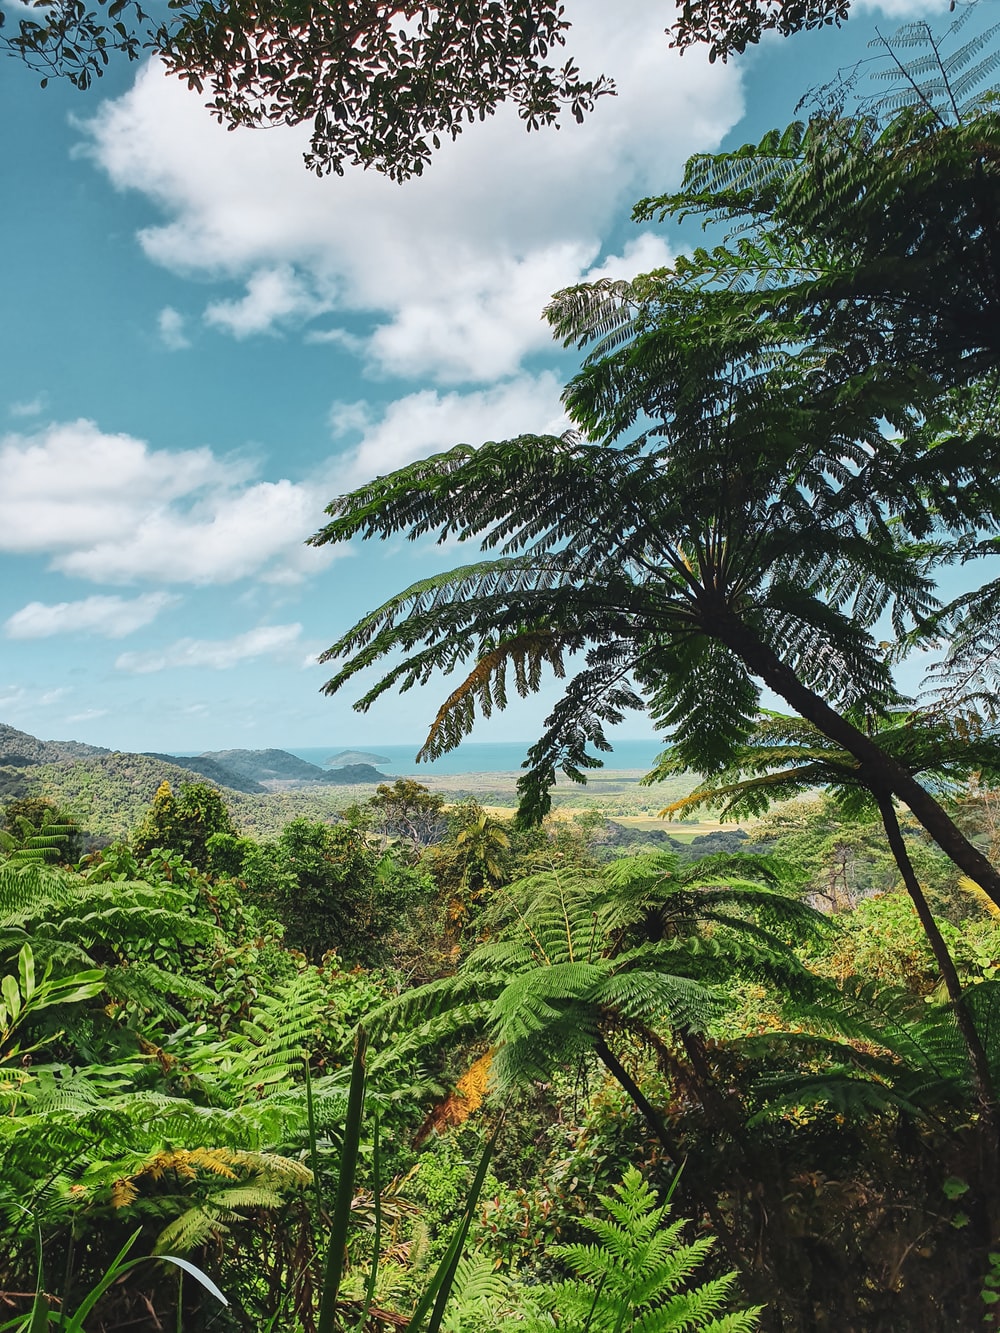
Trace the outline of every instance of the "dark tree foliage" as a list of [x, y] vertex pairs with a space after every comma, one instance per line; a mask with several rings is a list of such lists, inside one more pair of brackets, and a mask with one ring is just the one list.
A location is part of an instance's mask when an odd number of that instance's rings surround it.
[[[837, 108], [769, 134], [730, 153], [696, 155], [688, 161], [680, 190], [638, 203], [635, 220], [696, 217], [732, 229], [724, 243], [685, 256], [653, 278], [640, 299], [647, 322], [658, 292], [670, 303], [684, 290], [707, 298], [732, 352], [744, 347], [778, 346], [788, 337], [817, 341], [839, 357], [844, 374], [890, 368], [914, 387], [918, 368], [934, 387], [965, 384], [996, 370], [1000, 357], [1000, 121], [995, 96], [982, 89], [1000, 64], [999, 23], [969, 35], [964, 30], [968, 9], [941, 38], [924, 23], [909, 24], [880, 45], [890, 62], [878, 72], [893, 78], [890, 90], [858, 115]], [[611, 321], [616, 289], [606, 283], [604, 320]], [[617, 318], [621, 323], [635, 312], [626, 299]]]
[[229, 127], [309, 123], [313, 132], [306, 164], [318, 173], [343, 172], [345, 165], [373, 166], [400, 180], [420, 173], [443, 138], [458, 136], [464, 126], [492, 115], [503, 102], [512, 102], [529, 130], [556, 124], [565, 108], [578, 122], [613, 86], [606, 78], [585, 79], [563, 49], [568, 24], [558, 0], [401, 0], [338, 0], [326, 5], [303, 0], [172, 0], [169, 20], [153, 20], [135, 0], [106, 0], [93, 9], [83, 0], [38, 1], [3, 43], [44, 75], [65, 74], [82, 90], [101, 74], [113, 51], [135, 60], [148, 48], [159, 53], [167, 69], [209, 96], [208, 107]]
[[[558, 124], [565, 110], [578, 122], [615, 86], [604, 74], [586, 79], [564, 48], [570, 24], [558, 0], [340, 0], [326, 5], [307, 0], [168, 0], [168, 18], [154, 17], [136, 0], [28, 0], [28, 13], [14, 21], [0, 8], [1, 47], [48, 78], [59, 75], [86, 90], [116, 55], [132, 61], [154, 51], [171, 71], [208, 98], [207, 107], [228, 127], [309, 124], [312, 134], [306, 164], [319, 174], [342, 173], [346, 165], [372, 166], [399, 181], [421, 173], [442, 141], [511, 102], [529, 130]], [[674, 20], [667, 32], [674, 48], [706, 47], [711, 61], [742, 52], [769, 31], [783, 36], [845, 21], [851, 0], [676, 0]]]
[[352, 965], [374, 966], [387, 959], [391, 936], [428, 887], [424, 878], [416, 871], [374, 851], [367, 843], [362, 830], [346, 823], [329, 825], [300, 818], [289, 823], [275, 841], [259, 844], [247, 839], [213, 841], [214, 863], [242, 880], [248, 899], [276, 917], [284, 926], [286, 943], [317, 963], [332, 949]]
[[765, 32], [773, 31], [784, 37], [802, 31], [844, 22], [848, 16], [851, 0], [678, 0], [678, 15], [671, 29], [672, 44], [683, 50], [698, 44], [707, 45], [709, 61], [726, 60], [730, 55], [741, 53], [750, 45], [758, 43]]

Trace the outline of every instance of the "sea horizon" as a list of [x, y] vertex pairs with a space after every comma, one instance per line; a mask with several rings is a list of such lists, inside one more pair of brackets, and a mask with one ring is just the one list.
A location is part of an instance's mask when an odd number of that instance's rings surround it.
[[[453, 775], [483, 773], [514, 773], [520, 770], [532, 741], [467, 741], [456, 750], [430, 763], [417, 763], [416, 756], [422, 743], [418, 741], [402, 744], [333, 743], [327, 746], [224, 747], [229, 748], [272, 748], [279, 749], [320, 767], [326, 767], [328, 760], [343, 752], [354, 751], [380, 757], [381, 762], [373, 765], [392, 779], [407, 776]], [[602, 756], [605, 769], [649, 771], [665, 744], [663, 738], [622, 738], [614, 741], [612, 751]], [[176, 756], [192, 756], [219, 751], [190, 748], [169, 751]]]
[[[287, 752], [321, 767], [326, 767], [329, 759], [342, 752], [353, 750], [382, 757], [383, 762], [375, 765], [392, 778], [439, 774], [506, 773], [519, 771], [533, 741], [490, 742], [467, 741], [455, 750], [429, 763], [415, 761], [421, 743], [382, 745], [337, 745], [330, 747], [287, 747]], [[664, 746], [663, 739], [651, 738], [642, 740], [622, 739], [615, 741], [612, 752], [602, 757], [606, 769], [651, 769]]]

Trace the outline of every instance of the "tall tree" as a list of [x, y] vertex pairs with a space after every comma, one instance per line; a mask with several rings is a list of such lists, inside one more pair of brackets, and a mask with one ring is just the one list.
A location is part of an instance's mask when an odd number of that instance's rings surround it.
[[777, 869], [764, 857], [709, 857], [697, 865], [682, 866], [675, 855], [663, 853], [619, 861], [594, 874], [563, 865], [530, 877], [499, 893], [490, 913], [490, 940], [470, 954], [457, 975], [405, 993], [376, 1012], [369, 1021], [386, 1043], [376, 1063], [389, 1068], [423, 1046], [466, 1034], [487, 1035], [494, 1050], [491, 1076], [501, 1089], [551, 1077], [552, 1071], [594, 1057], [625, 1092], [677, 1170], [686, 1158], [667, 1114], [654, 1103], [640, 1071], [628, 1068], [637, 1049], [649, 1051], [676, 1089], [684, 1089], [701, 1105], [711, 1136], [734, 1141], [762, 1191], [770, 1222], [768, 1256], [744, 1254], [715, 1202], [715, 1191], [697, 1163], [688, 1164], [681, 1187], [707, 1212], [732, 1261], [761, 1265], [786, 1297], [791, 1285], [776, 1255], [788, 1259], [780, 1216], [780, 1197], [770, 1191], [770, 1177], [759, 1172], [740, 1106], [732, 1102], [715, 1078], [702, 1036], [726, 1003], [727, 986], [735, 975], [750, 978], [788, 996], [811, 994], [816, 983], [789, 947], [786, 937], [824, 930], [822, 916], [777, 889]]
[[176, 797], [168, 781], [164, 780], [160, 785], [149, 809], [134, 831], [130, 841], [136, 856], [140, 858], [157, 848], [175, 851], [200, 870], [207, 868], [209, 858], [208, 840], [215, 834], [235, 835], [235, 830], [230, 813], [218, 789], [209, 783], [182, 783]]
[[[457, 745], [481, 712], [506, 707], [508, 668], [521, 695], [539, 689], [545, 665], [562, 677], [572, 654], [584, 659], [529, 754], [528, 771], [520, 781], [522, 821], [544, 816], [557, 766], [577, 778], [600, 762], [586, 748], [609, 749], [603, 728], [644, 705], [691, 766], [708, 774], [725, 768], [755, 725], [762, 681], [858, 761], [874, 784], [901, 798], [955, 862], [1000, 902], [1000, 877], [929, 792], [848, 715], [887, 711], [897, 698], [888, 667], [869, 629], [889, 606], [899, 624], [934, 607], [924, 548], [910, 548], [901, 525], [886, 523], [883, 497], [928, 463], [929, 455], [885, 437], [874, 415], [834, 410], [820, 374], [799, 373], [739, 382], [734, 374], [685, 397], [668, 383], [662, 397], [680, 401], [671, 421], [627, 444], [609, 447], [579, 439], [529, 436], [473, 449], [463, 446], [374, 482], [330, 505], [333, 520], [313, 541], [342, 541], [359, 534], [476, 538], [502, 555], [413, 585], [359, 622], [327, 652], [343, 664], [325, 688], [331, 693], [390, 653], [397, 660], [356, 705], [364, 711], [392, 686], [406, 687], [469, 663], [466, 676], [438, 712], [422, 754], [429, 758]], [[983, 485], [994, 485], [989, 455], [972, 463], [941, 443], [934, 464], [958, 476], [964, 463]], [[696, 345], [677, 379], [687, 394], [700, 366]], [[611, 389], [609, 416], [616, 414], [618, 393]]]

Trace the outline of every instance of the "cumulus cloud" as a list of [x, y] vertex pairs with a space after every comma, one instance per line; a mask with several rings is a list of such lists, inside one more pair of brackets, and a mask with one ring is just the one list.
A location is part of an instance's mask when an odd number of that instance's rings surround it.
[[0, 551], [49, 555], [52, 569], [99, 582], [225, 583], [252, 576], [282, 580], [299, 579], [331, 558], [302, 544], [321, 519], [326, 494], [307, 482], [255, 480], [253, 467], [243, 460], [217, 457], [210, 449], [158, 450], [128, 435], [104, 433], [91, 421], [54, 425], [32, 436], [10, 435], [0, 439]]
[[183, 315], [172, 307], [167, 306], [160, 311], [157, 322], [161, 343], [171, 351], [185, 350], [191, 346], [190, 340], [185, 333], [185, 320]]
[[331, 300], [314, 294], [305, 279], [288, 264], [256, 271], [248, 281], [245, 295], [239, 300], [217, 301], [209, 304], [205, 312], [205, 323], [224, 329], [239, 339], [262, 333], [273, 333], [278, 325], [303, 321], [331, 309]]
[[[619, 90], [581, 124], [529, 134], [511, 109], [445, 143], [425, 175], [400, 187], [374, 172], [350, 171], [342, 178], [318, 179], [305, 171], [300, 156], [308, 138], [304, 128], [227, 132], [206, 115], [199, 98], [149, 64], [126, 95], [103, 105], [86, 128], [88, 151], [117, 187], [139, 189], [161, 208], [165, 220], [139, 233], [148, 258], [174, 271], [243, 285], [243, 293], [212, 299], [204, 315], [211, 325], [241, 338], [343, 312], [368, 324], [364, 333], [314, 326], [310, 336], [358, 347], [373, 370], [455, 384], [514, 375], [526, 357], [550, 341], [539, 312], [550, 292], [573, 282], [602, 261], [602, 239], [639, 195], [669, 188], [690, 152], [715, 147], [743, 111], [737, 67], [708, 63], [695, 52], [682, 59], [667, 46], [662, 16], [644, 0], [574, 0], [572, 48], [584, 68], [613, 74]], [[654, 254], [652, 237], [633, 258], [640, 263]]]
[[130, 600], [115, 596], [92, 596], [78, 601], [50, 604], [31, 602], [9, 617], [4, 625], [4, 633], [12, 639], [33, 639], [49, 637], [63, 633], [89, 633], [111, 638], [121, 638], [151, 623], [163, 609], [179, 602], [179, 597], [163, 592], [144, 594]]
[[641, 273], [647, 273], [670, 264], [673, 258], [672, 252], [661, 237], [647, 232], [626, 243], [621, 255], [610, 255], [600, 264], [590, 269], [583, 277], [583, 281], [594, 282], [602, 279], [627, 280]]
[[562, 433], [568, 423], [559, 402], [560, 384], [553, 372], [544, 372], [536, 376], [522, 375], [489, 389], [460, 393], [428, 389], [409, 394], [389, 404], [376, 418], [363, 403], [336, 404], [331, 412], [331, 427], [336, 437], [355, 431], [361, 432], [361, 440], [338, 462], [337, 482], [347, 488], [459, 443], [479, 444], [488, 439], [504, 439], [528, 432], [543, 434]]
[[282, 656], [295, 647], [301, 635], [302, 625], [296, 624], [263, 626], [225, 640], [183, 638], [161, 650], [121, 653], [115, 663], [116, 669], [135, 674], [149, 674], [172, 668], [202, 667], [219, 670], [229, 669], [244, 660], [266, 656]]

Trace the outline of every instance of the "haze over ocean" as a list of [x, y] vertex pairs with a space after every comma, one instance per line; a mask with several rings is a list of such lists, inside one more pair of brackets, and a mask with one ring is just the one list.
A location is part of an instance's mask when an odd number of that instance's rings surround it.
[[[432, 763], [415, 763], [415, 757], [420, 747], [418, 742], [394, 745], [336, 744], [324, 747], [285, 747], [289, 753], [323, 767], [328, 759], [345, 750], [356, 750], [387, 757], [391, 762], [377, 765], [392, 778], [403, 776], [429, 777], [435, 775], [490, 772], [512, 772], [518, 770], [532, 741], [468, 742]], [[650, 769], [664, 745], [663, 739], [615, 739], [613, 752], [604, 757], [606, 769]]]

